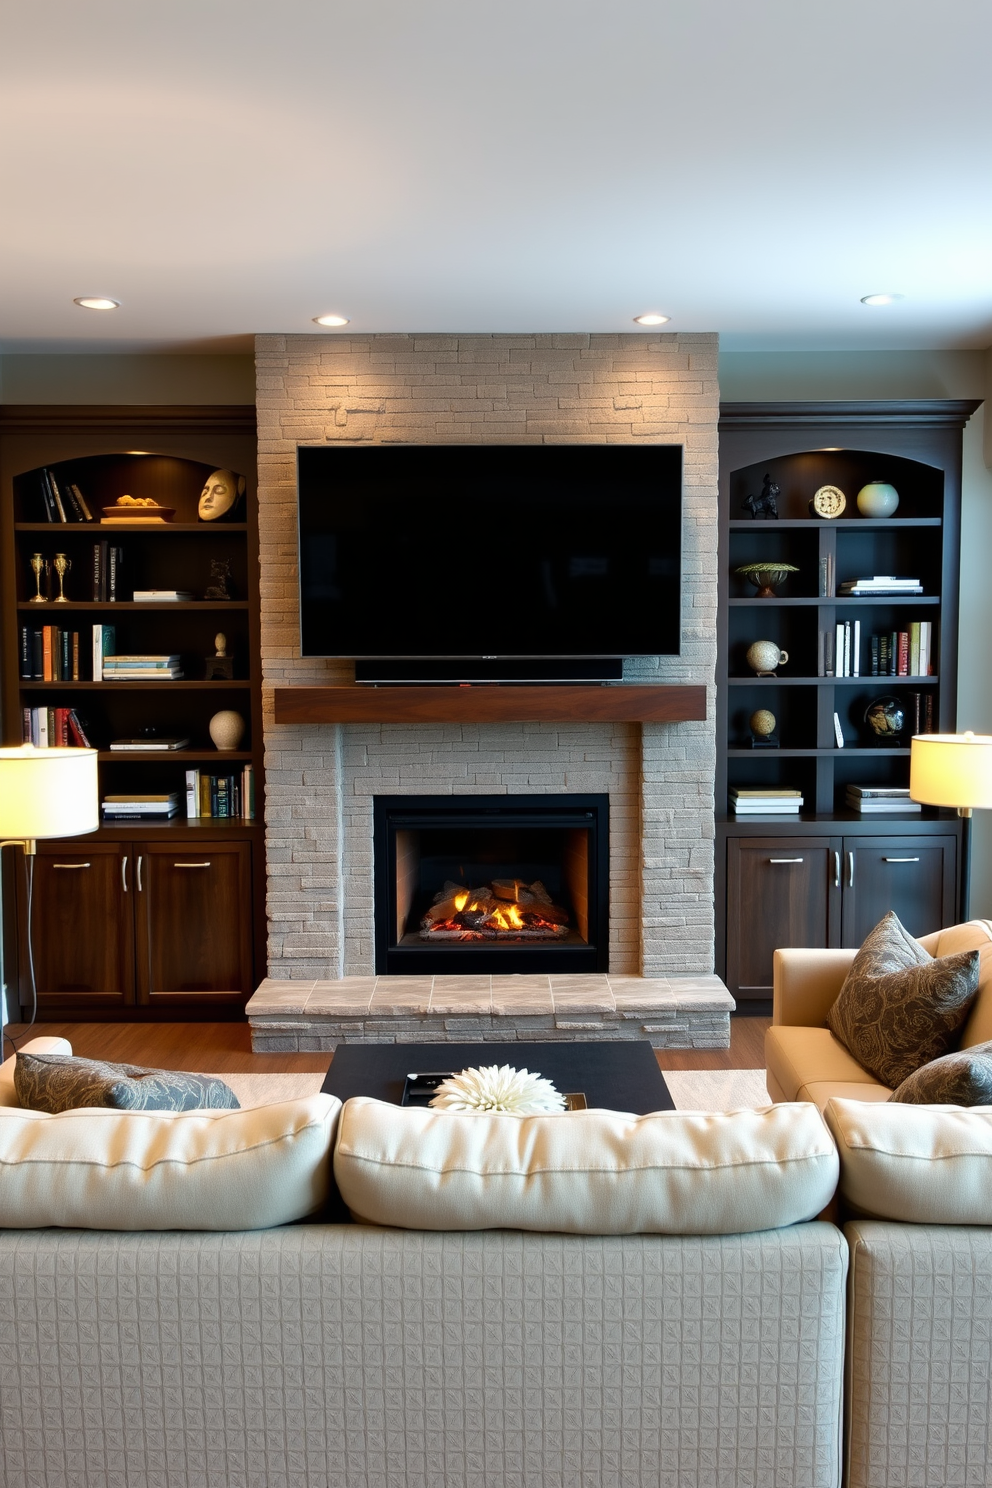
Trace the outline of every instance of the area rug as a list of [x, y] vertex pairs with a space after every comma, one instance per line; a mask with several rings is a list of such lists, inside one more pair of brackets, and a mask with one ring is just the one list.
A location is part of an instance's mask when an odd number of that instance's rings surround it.
[[[718, 1111], [761, 1106], [770, 1104], [765, 1083], [764, 1072], [760, 1070], [723, 1070], [719, 1071], [665, 1071], [665, 1077], [677, 1109]], [[233, 1089], [244, 1108], [302, 1097], [319, 1092], [324, 1076], [319, 1073], [273, 1074], [222, 1074], [218, 1076]]]

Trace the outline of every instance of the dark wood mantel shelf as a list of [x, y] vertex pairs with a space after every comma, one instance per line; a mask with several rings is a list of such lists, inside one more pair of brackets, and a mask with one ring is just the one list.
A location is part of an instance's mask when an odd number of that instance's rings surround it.
[[706, 689], [702, 685], [528, 686], [497, 685], [367, 686], [279, 686], [273, 691], [276, 724], [375, 723], [569, 722], [673, 722], [706, 719]]

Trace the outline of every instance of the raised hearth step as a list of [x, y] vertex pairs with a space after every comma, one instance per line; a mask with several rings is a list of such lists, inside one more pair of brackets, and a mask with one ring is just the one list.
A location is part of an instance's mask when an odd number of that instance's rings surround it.
[[592, 974], [584, 975], [371, 976], [322, 981], [263, 981], [247, 1005], [254, 1053], [331, 1051], [341, 1042], [435, 1042], [612, 1039], [648, 1039], [656, 1048], [729, 1048], [730, 1014], [736, 1005], [722, 981], [712, 974], [650, 978]]

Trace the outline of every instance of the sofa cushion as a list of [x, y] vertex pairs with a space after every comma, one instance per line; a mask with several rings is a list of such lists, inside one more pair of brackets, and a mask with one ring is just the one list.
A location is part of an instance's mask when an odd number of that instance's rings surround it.
[[329, 1195], [330, 1153], [341, 1103], [335, 1097], [320, 1095], [251, 1109], [170, 1113], [83, 1108], [52, 1114], [5, 1107], [0, 1110], [0, 1228], [30, 1228], [55, 1226], [102, 1230], [232, 1230], [264, 1228], [297, 1220], [320, 1209]]
[[979, 952], [973, 949], [934, 959], [905, 929], [892, 911], [868, 934], [827, 1017], [828, 1027], [871, 1076], [895, 1089], [910, 1073], [955, 1048], [978, 989]]
[[697, 1114], [669, 1112], [637, 1116], [602, 1110], [535, 1115], [465, 1114], [401, 1107], [357, 1097], [344, 1104], [333, 1168], [341, 1195], [354, 1216], [364, 1222], [426, 1230], [514, 1229], [594, 1234], [670, 1233], [716, 1234], [773, 1229], [814, 1217], [834, 1195], [837, 1155], [819, 1112], [812, 1105], [779, 1105], [760, 1110]]
[[880, 1105], [835, 1098], [828, 1101], [824, 1115], [836, 1141], [840, 1157], [840, 1191], [846, 1203], [863, 1216], [911, 1223], [992, 1225], [992, 1109], [927, 1106], [887, 1103]]
[[216, 1076], [163, 1070], [83, 1058], [61, 1053], [24, 1050], [17, 1052], [14, 1076], [15, 1091], [22, 1108], [54, 1113], [82, 1107], [174, 1111], [239, 1108], [239, 1101], [228, 1085]]
[[880, 1089], [883, 1099], [888, 1098], [890, 1087], [882, 1085], [864, 1070], [853, 1056], [828, 1029], [772, 1025], [765, 1034], [765, 1055], [768, 1076], [782, 1093], [782, 1100], [791, 1101], [804, 1099], [800, 1092], [812, 1083], [835, 1085], [856, 1084]]
[[[0, 1065], [0, 1108], [10, 1106], [20, 1108], [20, 1103], [15, 1088], [15, 1071], [17, 1060], [17, 1054], [13, 1054]], [[72, 1046], [68, 1040], [52, 1036], [39, 1036], [25, 1043], [20, 1052], [37, 1054], [52, 1053], [72, 1055]]]
[[974, 1106], [992, 1106], [992, 1043], [985, 1043], [944, 1056], [924, 1066], [907, 1077], [894, 1092], [891, 1099], [898, 1103]]

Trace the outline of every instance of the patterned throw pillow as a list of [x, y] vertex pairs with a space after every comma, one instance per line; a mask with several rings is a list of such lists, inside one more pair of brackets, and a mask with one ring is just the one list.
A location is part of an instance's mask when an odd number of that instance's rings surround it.
[[828, 1027], [868, 1073], [891, 1088], [898, 1087], [910, 1074], [952, 1050], [978, 991], [979, 952], [974, 950], [934, 959], [909, 934], [892, 911], [868, 934], [827, 1017]]
[[49, 1054], [40, 1055], [18, 1052], [14, 1072], [15, 1091], [22, 1107], [53, 1114], [80, 1107], [107, 1107], [115, 1109], [181, 1111], [205, 1108], [230, 1109], [239, 1108], [239, 1102], [233, 1091], [221, 1080], [213, 1076], [151, 1069], [120, 1063], [112, 1063], [65, 1055]]
[[992, 1041], [940, 1057], [917, 1070], [901, 1083], [890, 1098], [892, 1102], [923, 1104], [973, 1106], [992, 1106]]

